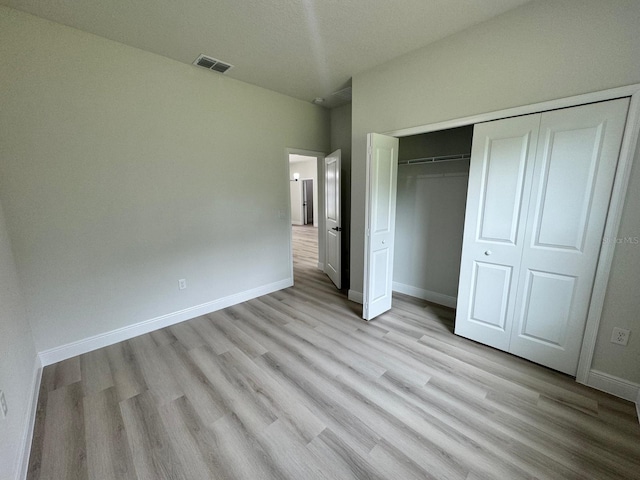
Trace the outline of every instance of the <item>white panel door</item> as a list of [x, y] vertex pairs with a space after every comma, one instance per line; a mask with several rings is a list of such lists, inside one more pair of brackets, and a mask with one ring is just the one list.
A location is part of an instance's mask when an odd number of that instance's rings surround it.
[[341, 287], [341, 247], [342, 243], [341, 226], [341, 199], [340, 182], [341, 160], [341, 150], [337, 150], [324, 158], [325, 185], [325, 259], [324, 270], [339, 290]]
[[367, 140], [368, 144], [367, 155], [367, 196], [366, 207], [367, 229], [365, 241], [365, 251], [363, 319], [370, 320], [391, 308], [392, 298], [393, 262], [396, 204], [398, 153], [399, 139], [377, 134], [369, 134]]
[[540, 117], [536, 114], [479, 124], [474, 127], [464, 231], [455, 330], [457, 334], [503, 350], [508, 350], [517, 289], [518, 271], [523, 249], [524, 231], [522, 218], [527, 212]]
[[575, 376], [588, 310], [620, 148], [629, 102], [628, 98], [542, 113], [529, 208], [527, 218], [514, 325], [509, 349], [512, 353]]

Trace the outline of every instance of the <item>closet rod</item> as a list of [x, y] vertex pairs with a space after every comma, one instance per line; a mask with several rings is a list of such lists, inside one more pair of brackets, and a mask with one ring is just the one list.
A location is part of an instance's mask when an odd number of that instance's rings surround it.
[[412, 165], [428, 163], [442, 162], [451, 161], [466, 160], [470, 159], [470, 154], [458, 154], [460, 155], [455, 155], [439, 156], [419, 158], [406, 160], [399, 160], [398, 165]]

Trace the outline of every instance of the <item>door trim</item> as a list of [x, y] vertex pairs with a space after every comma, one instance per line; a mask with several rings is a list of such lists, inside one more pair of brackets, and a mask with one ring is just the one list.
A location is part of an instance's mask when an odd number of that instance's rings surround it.
[[[516, 116], [569, 107], [626, 97], [630, 97], [630, 103], [611, 197], [604, 232], [604, 238], [614, 238], [619, 229], [635, 151], [640, 133], [640, 83], [625, 86], [495, 111], [456, 119], [381, 133], [391, 136], [401, 137], [464, 126]], [[615, 248], [615, 242], [603, 242], [599, 256], [578, 365], [576, 381], [589, 386], [589, 378], [602, 311]]]
[[[285, 148], [284, 163], [284, 171], [283, 178], [286, 182], [286, 194], [287, 202], [285, 216], [289, 231], [288, 241], [289, 243], [288, 247], [289, 251], [288, 259], [291, 283], [293, 284], [294, 280], [293, 263], [293, 238], [292, 240], [293, 230], [291, 220], [291, 199], [289, 187], [290, 181], [290, 167], [289, 156], [293, 154], [315, 157], [317, 165], [317, 179], [324, 178], [324, 165], [323, 160], [325, 156], [324, 152], [293, 148]], [[324, 215], [324, 188], [317, 187], [317, 192], [318, 198], [318, 204], [317, 215]], [[319, 251], [318, 266], [324, 261], [324, 256], [320, 252], [320, 248], [324, 243], [320, 238], [320, 233], [318, 233], [318, 241]], [[324, 221], [322, 216], [318, 218], [318, 232], [321, 232], [324, 227]], [[279, 213], [278, 215], [279, 219], [283, 218]]]

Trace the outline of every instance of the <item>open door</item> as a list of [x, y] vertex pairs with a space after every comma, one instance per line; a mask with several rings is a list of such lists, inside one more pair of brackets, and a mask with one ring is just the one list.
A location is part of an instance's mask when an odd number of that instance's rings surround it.
[[324, 270], [339, 290], [341, 287], [341, 252], [342, 240], [340, 192], [341, 151], [337, 150], [324, 158], [325, 166], [325, 233], [325, 259]]
[[392, 304], [392, 289], [396, 204], [398, 154], [399, 139], [379, 134], [369, 134], [367, 140], [367, 179], [365, 249], [363, 308], [363, 319], [370, 320], [389, 310]]
[[303, 193], [302, 192], [303, 218], [303, 224], [305, 225], [314, 224], [314, 208], [315, 208], [313, 200], [314, 193], [313, 190], [313, 179], [307, 179], [302, 181]]

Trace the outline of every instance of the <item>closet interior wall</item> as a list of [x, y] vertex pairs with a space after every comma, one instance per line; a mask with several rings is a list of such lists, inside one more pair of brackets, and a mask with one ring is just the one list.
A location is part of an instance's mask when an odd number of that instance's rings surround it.
[[[468, 156], [471, 151], [473, 125], [458, 128], [400, 138], [399, 148], [395, 243], [393, 279], [393, 290], [447, 306], [455, 308], [459, 276], [469, 168]], [[416, 160], [467, 154], [467, 159], [444, 161]]]

